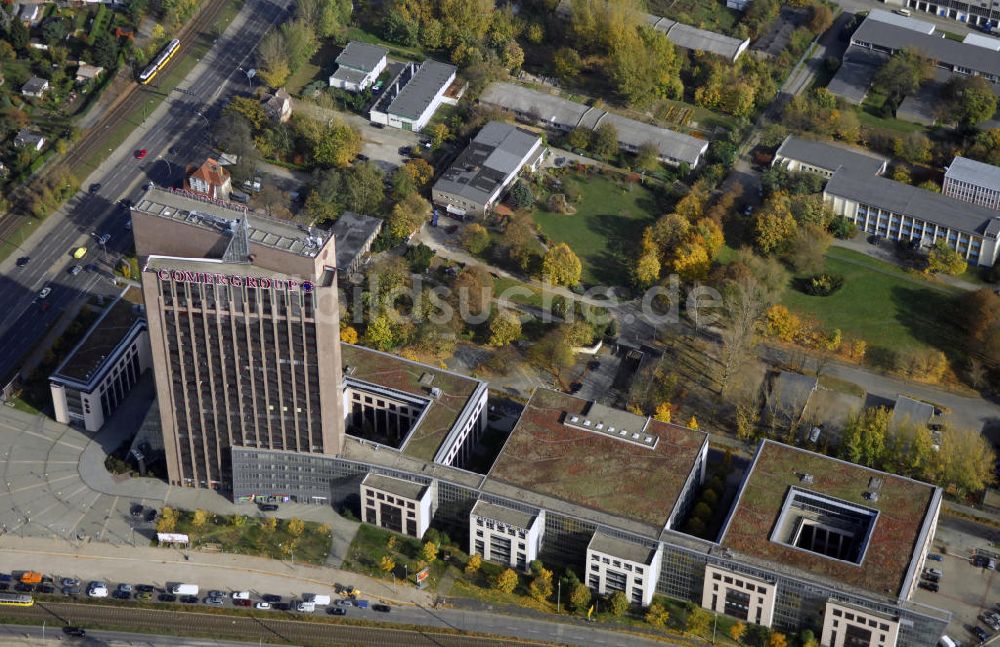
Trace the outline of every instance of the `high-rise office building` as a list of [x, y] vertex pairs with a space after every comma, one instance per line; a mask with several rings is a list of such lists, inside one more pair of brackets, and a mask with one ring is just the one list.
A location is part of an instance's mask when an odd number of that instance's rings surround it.
[[140, 262], [169, 482], [178, 485], [229, 489], [231, 482], [231, 447], [238, 446], [335, 455], [341, 451], [344, 429], [334, 239], [290, 223], [260, 217], [238, 206], [184, 192], [152, 188], [132, 208], [133, 231]]

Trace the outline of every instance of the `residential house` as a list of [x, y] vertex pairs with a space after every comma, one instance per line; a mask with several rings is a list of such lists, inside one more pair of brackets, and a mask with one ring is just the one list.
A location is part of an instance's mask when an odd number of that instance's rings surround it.
[[79, 85], [81, 85], [98, 78], [103, 73], [104, 69], [103, 67], [91, 65], [83, 61], [80, 61], [76, 73], [75, 82]]
[[329, 78], [329, 86], [343, 89], [353, 92], [361, 92], [373, 84], [385, 69], [387, 64], [387, 50], [381, 47], [363, 42], [351, 41], [344, 49], [336, 59], [337, 69]]
[[227, 200], [232, 189], [230, 173], [216, 159], [208, 158], [199, 168], [190, 173], [187, 181], [189, 190], [193, 192], [205, 195], [218, 200]]
[[290, 119], [292, 112], [292, 107], [291, 96], [283, 87], [272, 93], [265, 94], [262, 100], [264, 110], [273, 121], [281, 123], [285, 123]]
[[26, 129], [22, 129], [15, 135], [14, 144], [15, 148], [32, 148], [39, 152], [45, 144], [46, 140], [44, 136], [40, 134], [32, 132]]
[[40, 98], [44, 96], [45, 92], [49, 90], [49, 84], [48, 80], [33, 76], [21, 87], [21, 94], [27, 97]]

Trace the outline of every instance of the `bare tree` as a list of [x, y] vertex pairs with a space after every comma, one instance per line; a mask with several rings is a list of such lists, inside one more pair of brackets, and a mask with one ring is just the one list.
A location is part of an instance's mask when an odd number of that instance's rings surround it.
[[769, 304], [768, 291], [753, 274], [746, 274], [728, 282], [725, 287], [723, 300], [725, 323], [722, 334], [720, 394], [727, 394], [732, 378], [744, 364], [753, 349], [756, 336], [756, 326]]

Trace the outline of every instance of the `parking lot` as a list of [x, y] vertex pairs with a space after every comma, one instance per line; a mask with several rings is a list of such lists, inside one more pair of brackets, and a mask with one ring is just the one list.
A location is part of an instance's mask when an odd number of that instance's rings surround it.
[[1000, 577], [997, 572], [986, 567], [984, 560], [982, 566], [974, 565], [972, 555], [975, 550], [989, 548], [987, 539], [988, 533], [984, 527], [956, 517], [942, 515], [935, 535], [934, 548], [935, 553], [941, 555], [941, 561], [926, 560], [925, 570], [933, 568], [941, 571], [938, 583], [939, 590], [934, 592], [922, 587], [917, 589], [913, 597], [914, 602], [950, 611], [954, 615], [945, 633], [951, 638], [967, 645], [980, 643], [979, 638], [973, 633], [974, 627], [979, 627], [988, 634], [988, 641], [992, 643], [998, 634], [980, 618], [984, 613], [1000, 610]]

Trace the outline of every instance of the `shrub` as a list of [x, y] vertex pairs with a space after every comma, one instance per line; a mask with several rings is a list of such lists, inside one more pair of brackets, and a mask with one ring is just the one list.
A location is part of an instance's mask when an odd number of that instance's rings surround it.
[[505, 593], [512, 593], [518, 585], [519, 581], [518, 575], [512, 568], [507, 568], [495, 577], [492, 582], [493, 588]]
[[609, 601], [610, 610], [614, 616], [619, 617], [625, 614], [629, 606], [629, 601], [626, 595], [621, 591], [616, 591], [610, 596]]
[[843, 276], [835, 274], [825, 273], [821, 273], [809, 277], [802, 282], [802, 288], [805, 293], [814, 296], [826, 297], [831, 295], [837, 291], [843, 286], [844, 280]]

